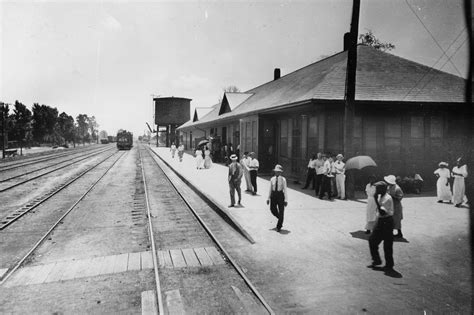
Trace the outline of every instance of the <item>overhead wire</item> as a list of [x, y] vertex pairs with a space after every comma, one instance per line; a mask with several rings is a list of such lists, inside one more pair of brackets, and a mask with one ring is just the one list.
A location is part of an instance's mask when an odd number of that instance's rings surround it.
[[[447, 54], [443, 53], [430, 68], [412, 87], [405, 95], [402, 100], [404, 100], [418, 85], [434, 68], [439, 61]], [[459, 38], [463, 33], [466, 28], [465, 26], [459, 33], [456, 37], [451, 43], [446, 50], [449, 50], [451, 47]], [[459, 46], [451, 57], [447, 57], [449, 61], [459, 49], [463, 45], [466, 40]], [[448, 62], [446, 60], [445, 64]]]
[[[411, 10], [418, 20], [429, 34], [436, 44], [441, 50], [446, 57], [448, 57], [446, 53], [442, 47], [434, 36], [426, 26], [416, 12], [408, 2], [408, 0], [405, 0], [405, 2], [409, 8]], [[461, 77], [462, 75], [456, 66], [452, 61], [451, 63], [456, 70]]]

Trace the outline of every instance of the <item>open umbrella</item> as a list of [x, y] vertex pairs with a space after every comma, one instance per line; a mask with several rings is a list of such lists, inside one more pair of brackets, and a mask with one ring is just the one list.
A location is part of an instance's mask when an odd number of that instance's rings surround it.
[[209, 143], [209, 140], [202, 140], [198, 143], [198, 147], [199, 146], [205, 145]]
[[376, 167], [377, 165], [373, 159], [369, 156], [355, 156], [357, 157], [353, 157], [348, 160], [347, 161], [345, 165], [346, 170], [351, 169], [361, 169], [365, 167], [371, 166], [375, 166]]

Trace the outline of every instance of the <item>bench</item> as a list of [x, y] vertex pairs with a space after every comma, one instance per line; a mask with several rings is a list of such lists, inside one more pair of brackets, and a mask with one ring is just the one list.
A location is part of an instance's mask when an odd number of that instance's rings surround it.
[[17, 149], [5, 149], [5, 157], [14, 156], [16, 156], [18, 153]]

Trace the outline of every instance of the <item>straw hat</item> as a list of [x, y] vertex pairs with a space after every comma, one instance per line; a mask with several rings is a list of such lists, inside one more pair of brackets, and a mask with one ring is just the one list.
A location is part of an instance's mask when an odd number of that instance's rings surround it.
[[277, 164], [273, 170], [274, 171], [283, 172], [283, 167], [281, 165]]
[[232, 161], [236, 161], [238, 158], [236, 154], [232, 154], [230, 157], [230, 158]]
[[344, 158], [342, 154], [338, 154], [336, 157], [336, 159], [341, 159], [342, 160]]
[[384, 179], [388, 184], [395, 185], [396, 183], [396, 177], [393, 175], [387, 175], [389, 176], [385, 176]]
[[447, 167], [449, 166], [447, 162], [441, 162], [437, 165], [440, 167], [442, 166]]

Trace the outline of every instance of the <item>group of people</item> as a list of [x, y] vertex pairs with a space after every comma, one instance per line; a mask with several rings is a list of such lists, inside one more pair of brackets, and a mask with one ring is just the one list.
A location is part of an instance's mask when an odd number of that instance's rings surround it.
[[317, 155], [313, 155], [308, 163], [307, 170], [306, 181], [303, 189], [307, 189], [311, 185], [313, 190], [315, 190], [315, 195], [322, 199], [326, 196], [330, 201], [334, 197], [344, 200], [346, 200], [345, 187], [345, 181], [346, 177], [345, 172], [345, 164], [343, 161], [344, 157], [341, 153], [334, 157], [330, 155], [324, 155], [321, 153], [317, 153]]
[[[465, 191], [465, 178], [468, 176], [467, 167], [462, 158], [457, 158], [456, 164], [450, 172], [449, 168], [449, 164], [445, 162], [441, 162], [437, 165], [440, 167], [433, 172], [437, 177], [437, 195], [438, 203], [443, 203], [445, 200], [449, 203], [454, 203], [454, 207], [460, 207], [464, 201]], [[450, 183], [452, 179], [452, 192], [451, 187]]]
[[177, 152], [178, 157], [180, 162], [182, 162], [184, 153], [184, 146], [185, 145], [181, 144], [177, 147], [176, 146], [174, 142], [173, 142], [171, 146], [170, 145], [170, 150], [173, 160]]

